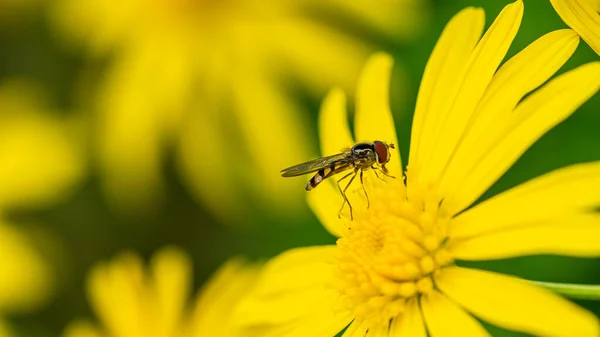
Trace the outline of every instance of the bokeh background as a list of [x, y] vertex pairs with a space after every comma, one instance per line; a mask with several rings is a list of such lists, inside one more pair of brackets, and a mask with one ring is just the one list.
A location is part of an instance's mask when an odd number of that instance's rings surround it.
[[[407, 159], [412, 115], [422, 71], [439, 34], [451, 16], [468, 5], [485, 8], [488, 25], [508, 0], [358, 0], [354, 1], [164, 0], [0, 0], [0, 336], [59, 336], [69, 322], [78, 317], [95, 317], [86, 296], [86, 280], [91, 267], [128, 249], [148, 258], [164, 246], [178, 246], [190, 256], [194, 269], [193, 289], [198, 289], [221, 264], [234, 255], [260, 261], [292, 247], [334, 243], [305, 204], [304, 179], [282, 179], [278, 170], [318, 156], [317, 117], [320, 101], [330, 87], [339, 85], [351, 98], [359, 70], [370, 53], [382, 50], [394, 55], [395, 63], [390, 99], [397, 125], [401, 152]], [[597, 94], [569, 119], [554, 129], [532, 147], [484, 198], [543, 173], [573, 163], [600, 160], [600, 98]], [[600, 284], [600, 260], [542, 256], [481, 263], [477, 267], [501, 271], [536, 280]], [[525, 0], [525, 17], [508, 56], [512, 55], [551, 30], [566, 28], [547, 0]], [[561, 72], [599, 58], [584, 42]], [[599, 314], [600, 306], [590, 302], [579, 302]], [[516, 335], [490, 327], [495, 335]]]

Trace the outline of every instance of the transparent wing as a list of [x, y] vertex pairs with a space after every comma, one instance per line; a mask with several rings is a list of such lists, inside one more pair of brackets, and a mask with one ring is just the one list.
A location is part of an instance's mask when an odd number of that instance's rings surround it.
[[353, 158], [347, 153], [342, 153], [334, 155], [317, 159], [296, 165], [285, 169], [281, 171], [283, 177], [290, 177], [302, 175], [318, 171], [319, 169], [327, 167], [334, 163], [344, 164], [344, 163], [353, 161]]

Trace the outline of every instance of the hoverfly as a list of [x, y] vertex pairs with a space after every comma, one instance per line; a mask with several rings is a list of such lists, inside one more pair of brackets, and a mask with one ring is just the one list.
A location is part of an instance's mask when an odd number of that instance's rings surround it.
[[[341, 218], [341, 213], [346, 203], [348, 204], [350, 211], [350, 217], [353, 221], [352, 207], [346, 195], [346, 191], [360, 171], [360, 177], [361, 185], [367, 199], [367, 209], [369, 206], [369, 199], [363, 181], [363, 172], [372, 169], [376, 176], [380, 179], [386, 181], [377, 174], [377, 170], [389, 177], [394, 178], [389, 173], [385, 165], [390, 161], [390, 148], [395, 149], [394, 144], [389, 144], [377, 140], [372, 143], [367, 142], [355, 144], [352, 148], [346, 149], [341, 153], [334, 155], [317, 159], [296, 165], [285, 169], [281, 171], [283, 177], [292, 177], [317, 172], [308, 182], [306, 186], [306, 191], [312, 190], [325, 179], [342, 172], [349, 170], [353, 170], [337, 181], [338, 188], [344, 199], [344, 201], [337, 216]], [[352, 176], [347, 184], [343, 189], [340, 185], [341, 181]]]

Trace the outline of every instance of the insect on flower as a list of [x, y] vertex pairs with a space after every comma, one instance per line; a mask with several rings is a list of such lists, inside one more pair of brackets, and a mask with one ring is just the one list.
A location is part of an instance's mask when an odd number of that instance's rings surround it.
[[[367, 142], [355, 144], [352, 148], [346, 149], [341, 153], [317, 159], [296, 165], [285, 169], [281, 171], [283, 177], [292, 177], [317, 172], [308, 182], [305, 189], [309, 191], [313, 189], [325, 179], [342, 172], [349, 170], [353, 170], [337, 181], [338, 188], [344, 199], [344, 200], [337, 217], [341, 217], [341, 213], [346, 203], [348, 204], [350, 211], [350, 217], [353, 221], [352, 207], [346, 195], [346, 191], [360, 171], [360, 181], [367, 200], [367, 209], [369, 206], [369, 199], [363, 181], [363, 172], [372, 169], [376, 176], [381, 180], [386, 181], [376, 172], [378, 171], [391, 178], [395, 178], [389, 174], [385, 164], [389, 162], [391, 156], [389, 148], [395, 149], [394, 144], [389, 144], [377, 140], [372, 143]], [[343, 189], [340, 185], [341, 181], [352, 176], [347, 184]]]

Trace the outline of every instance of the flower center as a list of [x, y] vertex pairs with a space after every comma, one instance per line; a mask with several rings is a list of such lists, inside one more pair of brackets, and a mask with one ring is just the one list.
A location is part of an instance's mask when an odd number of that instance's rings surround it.
[[[337, 242], [338, 251], [336, 272], [338, 289], [342, 299], [344, 307], [354, 312], [357, 320], [371, 320], [385, 324], [395, 317], [401, 315], [405, 308], [407, 300], [413, 297], [430, 292], [434, 288], [433, 275], [442, 267], [452, 263], [452, 258], [445, 247], [450, 217], [441, 209], [433, 191], [418, 186], [406, 187], [399, 178], [383, 183], [366, 186], [371, 207], [353, 205], [355, 219], [349, 223], [342, 236]], [[364, 194], [361, 188], [354, 195]]]

